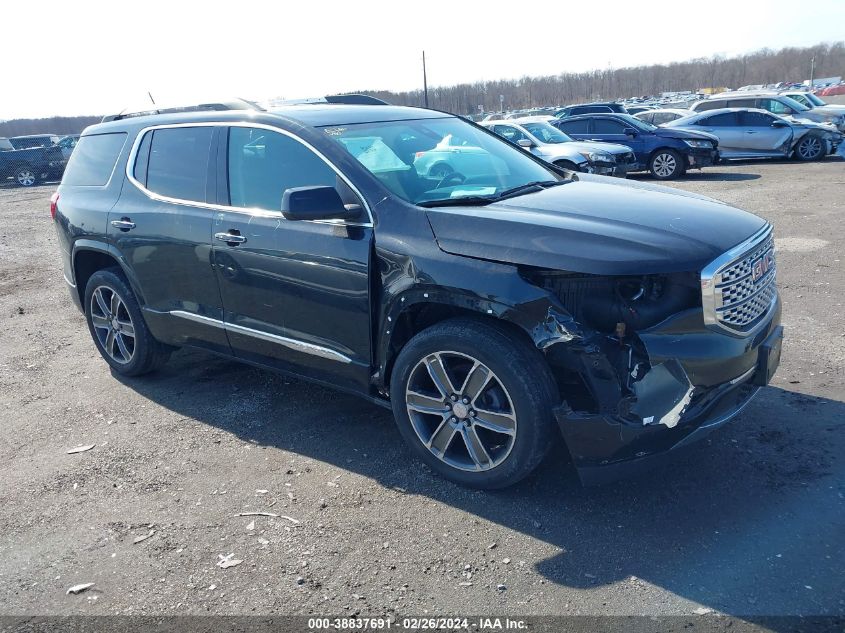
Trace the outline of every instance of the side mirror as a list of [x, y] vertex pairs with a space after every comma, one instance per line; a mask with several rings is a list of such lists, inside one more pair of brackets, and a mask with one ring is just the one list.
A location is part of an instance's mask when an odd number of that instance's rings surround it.
[[304, 187], [290, 188], [285, 191], [282, 197], [281, 210], [283, 216], [289, 220], [307, 220], [346, 219], [358, 216], [361, 208], [357, 205], [345, 205], [335, 187], [325, 186]]
[[527, 139], [522, 138], [524, 139], [519, 139], [517, 142], [518, 146], [525, 148], [529, 148], [534, 147], [535, 144], [534, 144], [531, 140]]
[[637, 131], [633, 128], [628, 127], [624, 128], [623, 132], [626, 136], [635, 137], [637, 136]]
[[788, 122], [781, 120], [775, 120], [771, 123], [771, 127], [780, 128], [787, 127], [789, 126]]

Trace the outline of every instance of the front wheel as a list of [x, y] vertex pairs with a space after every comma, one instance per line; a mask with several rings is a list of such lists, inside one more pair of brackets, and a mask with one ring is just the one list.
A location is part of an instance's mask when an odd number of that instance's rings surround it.
[[795, 153], [796, 158], [801, 161], [812, 161], [821, 159], [824, 153], [824, 141], [816, 135], [807, 135], [799, 142], [796, 148]]
[[682, 175], [684, 171], [684, 164], [682, 156], [674, 150], [670, 149], [660, 149], [652, 157], [649, 164], [649, 169], [653, 177], [660, 180], [669, 180], [674, 179]]
[[552, 413], [554, 385], [542, 354], [515, 334], [496, 324], [466, 319], [455, 319], [433, 326], [414, 337], [399, 354], [392, 373], [391, 398], [394, 415], [403, 438], [415, 454], [443, 477], [465, 486], [484, 489], [500, 488], [516, 483], [535, 469], [550, 448], [554, 427]]
[[15, 182], [18, 186], [27, 187], [35, 186], [38, 180], [38, 175], [33, 168], [26, 166], [21, 166], [15, 169], [13, 176]]
[[91, 335], [99, 352], [115, 372], [127, 376], [135, 376], [147, 373], [161, 366], [169, 358], [170, 348], [157, 341], [148, 330], [136, 298], [119, 268], [111, 268], [95, 272], [88, 281], [85, 293], [85, 315]]

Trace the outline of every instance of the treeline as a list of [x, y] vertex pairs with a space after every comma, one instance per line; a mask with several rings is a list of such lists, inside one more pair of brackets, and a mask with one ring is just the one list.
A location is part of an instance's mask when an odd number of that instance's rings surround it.
[[0, 137], [10, 137], [34, 134], [54, 133], [58, 135], [79, 134], [86, 126], [102, 121], [102, 116], [86, 116], [64, 117], [57, 116], [48, 118], [34, 119], [17, 119], [0, 122]]
[[[519, 79], [490, 81], [429, 88], [429, 107], [462, 114], [478, 113], [478, 105], [483, 105], [485, 111], [499, 111], [501, 94], [504, 98], [504, 109], [518, 109], [659, 94], [663, 92], [720, 88], [737, 88], [744, 85], [777, 83], [782, 81], [799, 82], [810, 78], [811, 60], [815, 56], [814, 77], [845, 75], [845, 41], [802, 48], [762, 49], [745, 55], [733, 57], [716, 56], [666, 64], [623, 68], [610, 68], [579, 73], [564, 73], [548, 76], [525, 76]], [[423, 90], [403, 92], [377, 90], [363, 92], [397, 105], [424, 105]]]

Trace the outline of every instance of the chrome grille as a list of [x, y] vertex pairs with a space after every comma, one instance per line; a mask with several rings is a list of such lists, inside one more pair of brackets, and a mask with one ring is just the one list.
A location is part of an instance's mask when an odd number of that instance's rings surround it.
[[767, 313], [777, 297], [776, 274], [776, 263], [774, 257], [774, 242], [771, 227], [767, 228], [739, 248], [739, 252], [735, 255], [731, 252], [713, 262], [702, 274], [703, 304], [705, 308], [705, 321], [735, 332], [741, 333], [750, 329]]

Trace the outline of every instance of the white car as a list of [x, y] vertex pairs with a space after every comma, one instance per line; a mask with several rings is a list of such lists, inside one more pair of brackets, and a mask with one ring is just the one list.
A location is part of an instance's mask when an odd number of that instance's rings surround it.
[[693, 114], [692, 110], [676, 108], [665, 108], [661, 109], [655, 109], [639, 112], [634, 115], [637, 119], [659, 126], [689, 115]]

